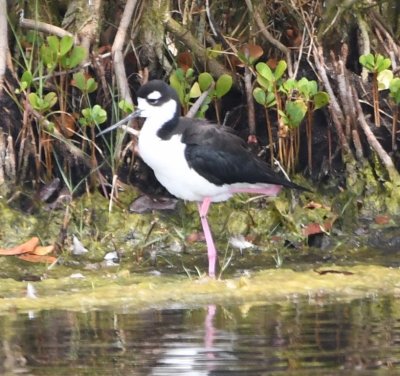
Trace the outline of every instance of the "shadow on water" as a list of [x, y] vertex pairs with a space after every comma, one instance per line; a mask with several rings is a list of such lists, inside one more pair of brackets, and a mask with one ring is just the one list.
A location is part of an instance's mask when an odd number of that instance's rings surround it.
[[400, 303], [393, 296], [380, 296], [373, 298], [364, 298], [341, 302], [335, 300], [320, 302], [304, 298], [278, 303], [256, 302], [232, 305], [209, 305], [205, 307], [153, 310], [137, 312], [103, 308], [86, 312], [76, 312], [65, 310], [55, 310], [26, 313], [10, 313], [2, 316], [0, 323], [0, 374], [45, 375], [246, 375], [353, 375], [378, 375], [399, 373], [400, 345]]

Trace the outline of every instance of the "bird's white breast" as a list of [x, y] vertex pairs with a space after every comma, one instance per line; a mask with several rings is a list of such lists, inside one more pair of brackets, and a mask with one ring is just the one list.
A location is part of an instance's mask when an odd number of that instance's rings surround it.
[[145, 122], [140, 134], [138, 145], [140, 154], [145, 163], [149, 165], [154, 171], [155, 175], [158, 180], [170, 193], [179, 198], [192, 201], [201, 201], [206, 197], [211, 197], [213, 201], [223, 201], [231, 197], [228, 186], [217, 186], [211, 183], [197, 173], [194, 169], [190, 168], [185, 157], [185, 149], [186, 145], [181, 142], [181, 134], [173, 135], [169, 140], [163, 140], [157, 136], [158, 127], [156, 122], [149, 118]]

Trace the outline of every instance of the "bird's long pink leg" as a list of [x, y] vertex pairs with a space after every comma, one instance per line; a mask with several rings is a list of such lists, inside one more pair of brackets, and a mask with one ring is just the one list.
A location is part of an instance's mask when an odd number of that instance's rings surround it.
[[209, 276], [213, 278], [215, 277], [216, 258], [217, 254], [216, 250], [212, 236], [207, 219], [207, 215], [211, 202], [211, 198], [207, 197], [201, 202], [203, 203], [198, 203], [198, 208], [202, 226], [206, 241], [208, 253], [209, 271]]

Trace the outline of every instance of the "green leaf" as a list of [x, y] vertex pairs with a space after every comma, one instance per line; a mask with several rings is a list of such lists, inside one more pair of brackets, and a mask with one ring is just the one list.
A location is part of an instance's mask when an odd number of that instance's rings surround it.
[[376, 57], [376, 72], [380, 73], [381, 72], [387, 69], [391, 66], [391, 61], [389, 58], [385, 58], [381, 55], [379, 53]]
[[134, 107], [132, 103], [126, 101], [126, 100], [122, 100], [118, 102], [118, 106], [123, 112], [128, 113], [132, 113], [134, 111]]
[[390, 83], [389, 88], [390, 92], [390, 96], [395, 102], [398, 106], [400, 103], [400, 78], [394, 78]]
[[78, 72], [73, 75], [73, 86], [77, 87], [80, 91], [84, 93], [86, 88], [86, 80], [85, 76], [83, 72]]
[[58, 98], [57, 99], [57, 94], [54, 92], [50, 92], [46, 94], [44, 98], [44, 101], [46, 105], [46, 109], [49, 109], [53, 107], [57, 102]]
[[20, 80], [21, 82], [26, 84], [26, 87], [29, 87], [31, 84], [33, 80], [33, 77], [31, 72], [29, 71], [24, 71], [24, 73], [22, 75]]
[[52, 35], [47, 37], [47, 41], [48, 45], [50, 48], [56, 55], [57, 56], [59, 52], [60, 46], [60, 41], [58, 37], [56, 36]]
[[313, 98], [314, 102], [314, 109], [316, 110], [325, 106], [329, 103], [329, 98], [330, 100], [328, 93], [321, 91], [315, 94]]
[[46, 67], [50, 70], [54, 68], [56, 64], [57, 60], [57, 53], [53, 51], [50, 47], [46, 45], [42, 45], [40, 49], [40, 55], [41, 59]]
[[378, 90], [385, 90], [389, 89], [390, 83], [393, 78], [393, 73], [391, 70], [387, 69], [380, 71], [377, 76], [378, 88]]
[[287, 68], [287, 64], [286, 61], [282, 60], [280, 60], [276, 67], [274, 74], [274, 76], [276, 81], [280, 79], [285, 72]]
[[275, 105], [276, 105], [276, 98], [274, 93], [273, 92], [269, 92], [266, 97], [265, 104], [267, 108], [269, 108]]
[[104, 123], [107, 119], [107, 113], [100, 105], [96, 105], [91, 108], [86, 108], [81, 111], [84, 117], [84, 119], [81, 118], [79, 121], [82, 125], [91, 126], [95, 125], [96, 124], [98, 125]]
[[175, 70], [173, 74], [175, 74], [176, 78], [180, 81], [183, 82], [185, 79], [185, 72], [180, 68], [179, 68]]
[[265, 63], [261, 62], [257, 64], [256, 65], [256, 71], [265, 79], [270, 82], [274, 82], [275, 81], [275, 77], [272, 71], [268, 65]]
[[363, 66], [368, 70], [372, 72], [374, 69], [375, 64], [375, 60], [374, 56], [370, 53], [368, 54], [362, 55], [359, 57], [359, 61], [362, 66]]
[[92, 77], [88, 79], [86, 83], [86, 90], [89, 94], [97, 90], [98, 86], [98, 85], [94, 78], [93, 79]]
[[70, 69], [74, 68], [83, 62], [86, 57], [86, 51], [83, 47], [79, 46], [75, 46], [71, 51], [71, 53], [62, 57], [61, 62], [62, 67], [65, 69]]
[[93, 108], [93, 118], [96, 124], [100, 124], [104, 123], [107, 119], [107, 113], [101, 106], [96, 104]]
[[198, 82], [201, 90], [203, 92], [209, 89], [210, 85], [214, 82], [213, 78], [210, 73], [206, 72], [204, 72], [200, 74], [198, 78]]
[[253, 91], [253, 96], [256, 102], [261, 105], [264, 106], [265, 106], [266, 102], [266, 95], [264, 91], [260, 88], [255, 88]]
[[293, 90], [297, 88], [297, 80], [290, 78], [283, 82], [279, 89], [281, 91], [287, 94], [291, 93]]
[[189, 93], [189, 97], [192, 98], [196, 98], [200, 97], [201, 93], [200, 87], [198, 82], [195, 82], [192, 86]]
[[298, 100], [294, 101], [286, 101], [285, 112], [286, 113], [288, 122], [287, 125], [291, 127], [298, 127], [301, 123], [307, 111], [307, 107], [303, 100]]
[[230, 90], [232, 86], [233, 80], [231, 76], [227, 74], [222, 74], [218, 79], [216, 83], [215, 93], [218, 99], [219, 98], [220, 98], [226, 94]]
[[39, 110], [39, 98], [36, 93], [33, 92], [28, 94], [28, 100], [30, 104], [35, 110]]
[[191, 78], [192, 76], [193, 78], [194, 73], [194, 69], [192, 68], [188, 68], [186, 71], [185, 76], [183, 76], [187, 79]]
[[257, 75], [256, 79], [258, 83], [263, 89], [267, 91], [271, 91], [273, 90], [273, 86], [271, 81], [269, 81], [260, 75]]
[[60, 56], [63, 56], [67, 54], [71, 49], [74, 43], [74, 40], [72, 36], [65, 35], [67, 36], [63, 36], [60, 42], [60, 48], [59, 50]]

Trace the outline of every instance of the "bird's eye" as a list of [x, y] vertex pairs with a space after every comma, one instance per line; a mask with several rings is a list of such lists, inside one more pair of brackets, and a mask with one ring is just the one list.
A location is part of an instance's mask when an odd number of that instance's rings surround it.
[[159, 98], [147, 98], [148, 103], [153, 104], [157, 104], [159, 100]]

